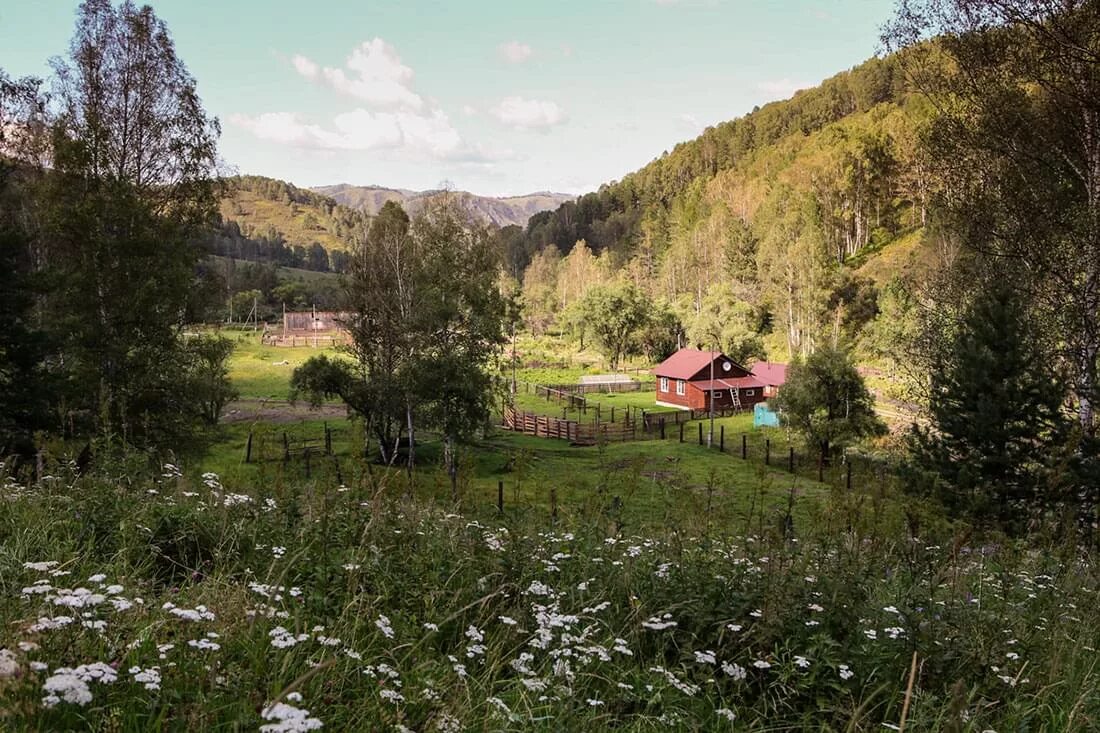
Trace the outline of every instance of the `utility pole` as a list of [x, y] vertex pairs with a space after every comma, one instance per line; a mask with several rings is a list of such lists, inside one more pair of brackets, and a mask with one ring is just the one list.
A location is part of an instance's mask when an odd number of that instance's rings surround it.
[[515, 321], [515, 316], [513, 312], [511, 323], [511, 339], [512, 355], [511, 353], [512, 378], [511, 389], [513, 405], [514, 405], [517, 392], [516, 365], [516, 344]]
[[716, 358], [714, 346], [714, 341], [712, 340], [710, 371], [710, 387], [708, 395], [709, 403], [709, 417], [710, 427], [707, 442], [708, 447], [711, 447], [713, 443], [714, 427], [714, 362]]

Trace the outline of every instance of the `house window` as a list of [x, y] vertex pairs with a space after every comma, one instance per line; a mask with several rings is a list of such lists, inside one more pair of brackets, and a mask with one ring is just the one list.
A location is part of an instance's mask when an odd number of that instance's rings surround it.
[[686, 394], [686, 382], [683, 380], [677, 380], [676, 389], [676, 394], [682, 396]]
[[743, 393], [747, 396], [754, 396], [755, 394], [755, 390], [753, 389], [746, 389]]
[[660, 391], [665, 392], [669, 392], [669, 381], [667, 377], [660, 377]]

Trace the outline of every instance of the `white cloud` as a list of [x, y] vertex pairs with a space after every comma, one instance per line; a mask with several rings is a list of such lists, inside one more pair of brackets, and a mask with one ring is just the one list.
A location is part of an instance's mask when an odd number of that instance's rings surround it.
[[464, 104], [462, 108], [462, 112], [464, 116], [471, 117], [476, 115], [478, 111], [476, 108], [468, 104]]
[[335, 116], [329, 126], [303, 121], [297, 114], [289, 112], [270, 112], [254, 116], [235, 114], [229, 117], [230, 122], [263, 140], [307, 149], [345, 151], [395, 151], [413, 158], [473, 162], [489, 162], [507, 157], [510, 153], [489, 151], [466, 143], [441, 110], [420, 114], [405, 111], [387, 112], [359, 108]]
[[292, 59], [292, 63], [297, 71], [306, 78], [311, 80], [315, 80], [319, 74], [320, 66], [308, 58], [301, 55], [295, 55]]
[[529, 59], [533, 54], [533, 49], [529, 45], [514, 40], [502, 44], [498, 47], [498, 51], [503, 58], [510, 63], [516, 64], [521, 63]]
[[770, 99], [791, 97], [797, 90], [809, 88], [813, 84], [803, 81], [797, 81], [785, 77], [780, 79], [766, 80], [757, 83], [756, 88], [760, 91], [765, 93]]
[[493, 116], [501, 122], [512, 127], [523, 129], [547, 129], [565, 121], [566, 117], [565, 113], [555, 102], [540, 100], [530, 100], [517, 96], [512, 96], [504, 99], [490, 111]]
[[370, 106], [385, 109], [404, 109], [418, 111], [424, 107], [424, 100], [410, 88], [415, 72], [403, 64], [394, 47], [378, 37], [364, 42], [354, 49], [345, 61], [345, 68], [322, 67], [311, 59], [296, 54], [291, 61], [299, 74], [312, 81], [325, 84], [340, 93], [367, 102]]

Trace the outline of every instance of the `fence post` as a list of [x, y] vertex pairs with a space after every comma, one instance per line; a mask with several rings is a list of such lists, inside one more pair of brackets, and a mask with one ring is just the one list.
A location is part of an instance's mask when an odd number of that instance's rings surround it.
[[765, 464], [770, 466], [770, 438], [766, 438], [765, 447]]
[[747, 435], [743, 433], [742, 435], [741, 448], [741, 456], [743, 460], [747, 460]]
[[283, 435], [284, 455], [283, 459], [284, 463], [289, 462], [290, 456], [289, 441], [286, 433], [284, 430]]
[[246, 447], [245, 463], [250, 463], [251, 459], [253, 439], [253, 432], [249, 431]]
[[824, 465], [825, 459], [824, 452], [821, 452], [819, 456], [818, 465], [818, 481], [823, 483], [824, 475]]
[[498, 483], [497, 502], [498, 513], [502, 514], [504, 505], [504, 483], [501, 479]]
[[310, 463], [310, 459], [311, 449], [307, 446], [304, 450], [305, 476], [308, 480], [311, 476]]
[[698, 430], [698, 443], [701, 447], [703, 444], [703, 425], [701, 422], [697, 424]]
[[613, 405], [611, 408], [611, 416], [610, 420], [613, 424], [615, 421], [615, 408]]
[[684, 442], [684, 423], [678, 421], [679, 431], [679, 442], [682, 443]]
[[551, 504], [551, 512], [552, 522], [556, 525], [557, 517], [557, 501], [556, 488], [552, 487], [550, 492]]
[[662, 416], [659, 420], [660, 436], [663, 441], [666, 437], [665, 426], [665, 421]]
[[[641, 410], [642, 414], [641, 418], [642, 420], [642, 425], [643, 433], [648, 432], [648, 425], [646, 419], [646, 412], [644, 408]], [[636, 412], [635, 415], [636, 417]]]
[[326, 422], [324, 426], [325, 446], [325, 450], [327, 455], [332, 455], [332, 448], [331, 431]]
[[724, 424], [720, 428], [720, 442], [719, 449], [720, 447], [720, 452], [724, 452]]
[[794, 473], [794, 462], [795, 454], [793, 446], [789, 447], [789, 472]]
[[846, 486], [847, 490], [851, 491], [851, 486], [852, 466], [851, 461], [846, 462]]

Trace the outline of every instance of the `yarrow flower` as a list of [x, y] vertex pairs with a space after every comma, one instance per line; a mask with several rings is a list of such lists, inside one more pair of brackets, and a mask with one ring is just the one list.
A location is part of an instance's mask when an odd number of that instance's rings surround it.
[[132, 676], [134, 681], [143, 685], [148, 690], [160, 690], [161, 677], [159, 667], [145, 668], [138, 666], [132, 666], [128, 671]]
[[260, 727], [261, 733], [287, 733], [319, 729], [323, 726], [323, 722], [316, 718], [312, 717], [308, 710], [294, 707], [283, 702], [279, 702], [262, 710], [261, 716], [264, 720], [277, 721], [272, 723], [265, 724]]
[[728, 676], [737, 681], [746, 679], [747, 675], [745, 668], [735, 663], [723, 661], [721, 664], [722, 671]]
[[117, 680], [117, 672], [110, 666], [100, 661], [72, 668], [58, 668], [45, 682], [43, 688], [46, 693], [42, 700], [44, 706], [53, 707], [62, 701], [82, 706], [92, 701], [92, 695], [88, 683], [111, 684]]
[[392, 626], [388, 617], [384, 615], [379, 615], [375, 622], [376, 626], [386, 638], [392, 639], [395, 635]]
[[702, 664], [716, 664], [716, 657], [714, 652], [709, 650], [701, 652], [697, 651], [694, 652], [695, 662]]
[[645, 628], [653, 630], [663, 630], [668, 628], [677, 626], [677, 622], [669, 619], [671, 619], [671, 614], [666, 613], [663, 617], [653, 616], [640, 624]]

